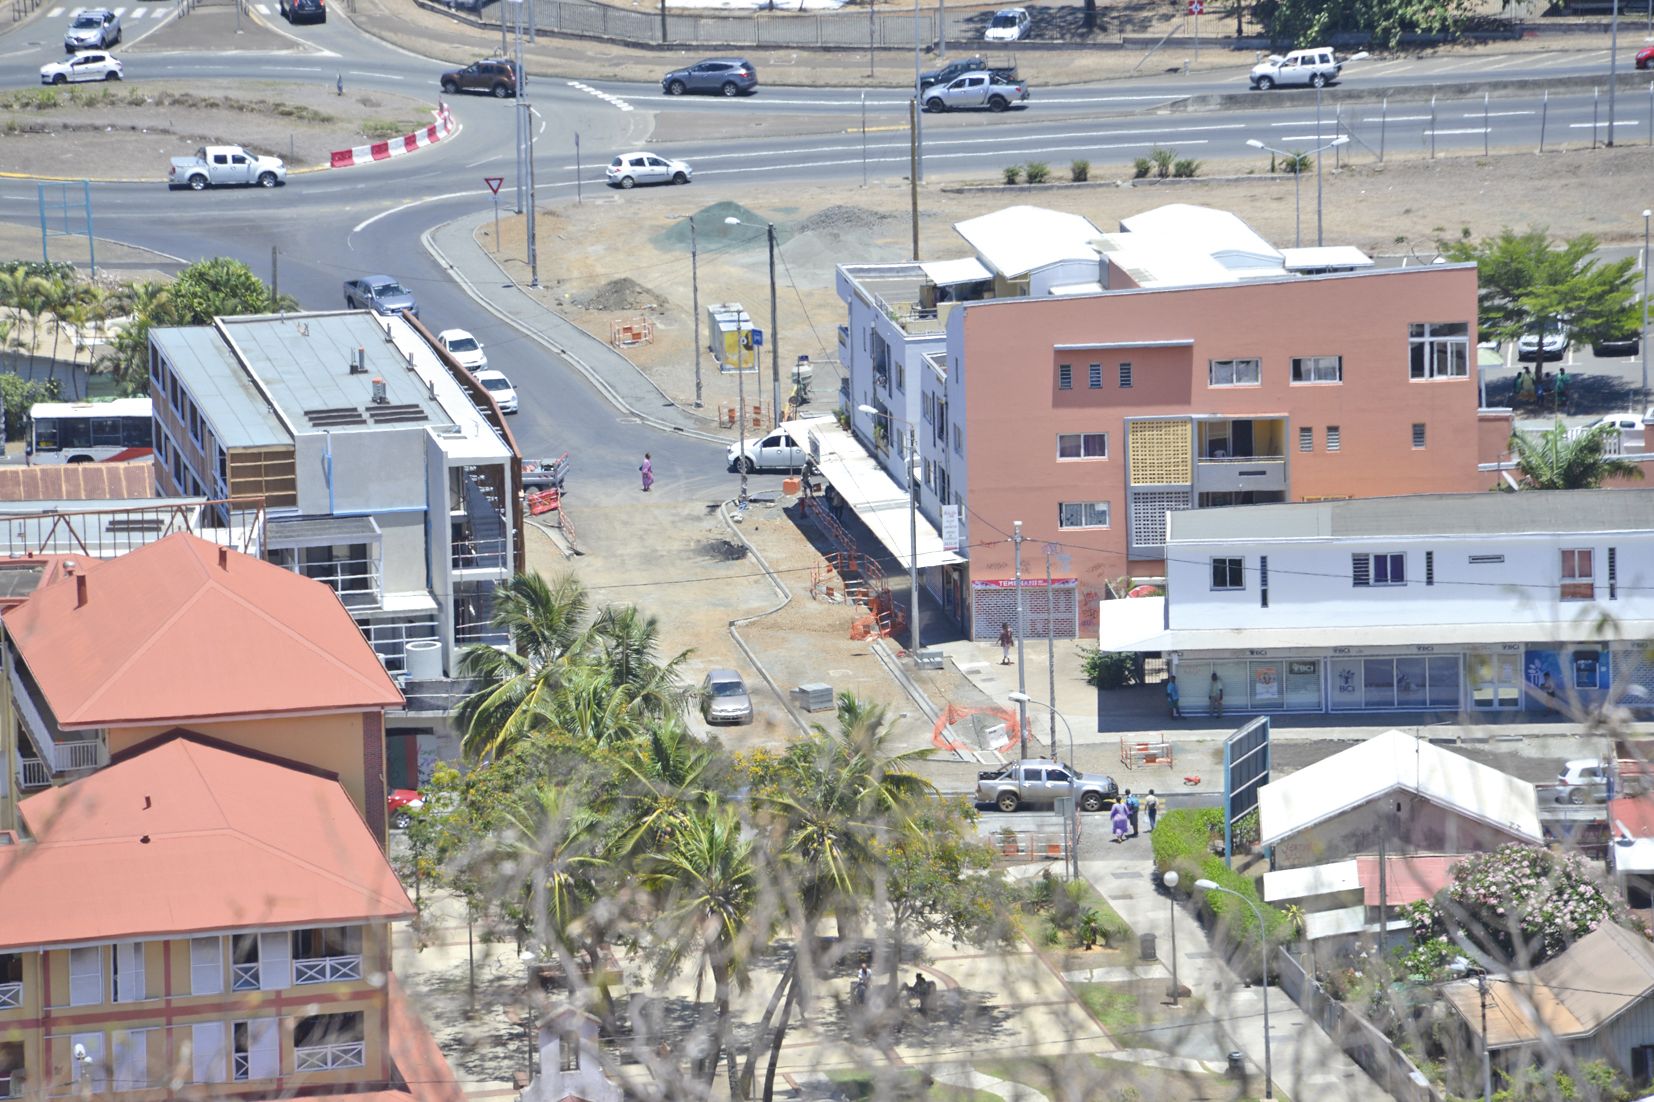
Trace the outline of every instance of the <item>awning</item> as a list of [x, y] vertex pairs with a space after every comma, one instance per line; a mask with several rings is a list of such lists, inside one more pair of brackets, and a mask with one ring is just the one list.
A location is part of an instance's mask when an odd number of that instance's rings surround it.
[[[1476, 646], [1506, 643], [1563, 643], [1606, 646], [1654, 637], [1654, 621], [1627, 620], [1605, 626], [1586, 616], [1578, 621], [1545, 621], [1367, 626], [1357, 628], [1357, 642], [1361, 647], [1406, 646], [1421, 644]], [[1351, 627], [1345, 626], [1295, 628], [1173, 629], [1137, 641], [1127, 649], [1144, 652], [1167, 651], [1196, 654], [1208, 651], [1343, 647], [1351, 645]]]
[[961, 259], [923, 262], [919, 265], [928, 279], [939, 286], [955, 285], [989, 280], [993, 278], [991, 273], [974, 256]]
[[1374, 261], [1355, 246], [1322, 246], [1282, 249], [1283, 267], [1289, 271], [1316, 271], [1370, 268], [1374, 266]]
[[266, 547], [276, 549], [379, 542], [381, 534], [376, 521], [370, 517], [328, 517], [274, 518], [266, 522]]
[[[784, 424], [805, 442], [806, 449], [820, 473], [886, 549], [907, 570], [915, 555], [910, 540], [910, 507], [907, 493], [854, 436], [828, 417]], [[921, 512], [917, 516], [917, 566], [924, 568], [965, 562], [959, 554], [943, 549], [940, 531]]]

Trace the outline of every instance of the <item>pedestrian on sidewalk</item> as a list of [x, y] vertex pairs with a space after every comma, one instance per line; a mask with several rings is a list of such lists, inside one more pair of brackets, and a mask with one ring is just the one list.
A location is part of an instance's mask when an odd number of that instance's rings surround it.
[[639, 469], [641, 473], [642, 491], [649, 492], [654, 481], [651, 454], [646, 452], [643, 461]]
[[1129, 824], [1129, 816], [1125, 804], [1121, 802], [1116, 802], [1110, 813], [1111, 824], [1114, 843], [1124, 842]]
[[1219, 717], [1223, 714], [1224, 692], [1224, 685], [1218, 673], [1214, 670], [1211, 674], [1208, 693], [1209, 713], [1215, 717]]
[[1143, 802], [1144, 809], [1146, 813], [1148, 822], [1148, 831], [1152, 833], [1154, 831], [1158, 813], [1159, 801], [1154, 789], [1151, 788]]
[[1570, 412], [1569, 397], [1569, 391], [1571, 380], [1565, 366], [1560, 366], [1554, 382], [1554, 393], [1556, 405], [1562, 408], [1564, 412]]
[[1175, 675], [1170, 675], [1166, 684], [1166, 694], [1171, 718], [1180, 719], [1182, 715], [1180, 705], [1180, 692]]
[[1008, 623], [1003, 623], [998, 639], [1002, 652], [1002, 665], [1012, 665], [1011, 654], [1011, 649], [1015, 641], [1014, 636]]
[[1135, 838], [1139, 836], [1140, 799], [1128, 788], [1125, 793], [1125, 802], [1128, 814], [1130, 827], [1130, 837]]

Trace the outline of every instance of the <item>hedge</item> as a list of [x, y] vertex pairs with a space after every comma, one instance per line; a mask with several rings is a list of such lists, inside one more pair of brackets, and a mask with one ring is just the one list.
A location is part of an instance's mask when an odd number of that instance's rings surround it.
[[1180, 879], [1179, 887], [1193, 896], [1207, 926], [1217, 931], [1221, 947], [1232, 964], [1239, 964], [1245, 949], [1246, 967], [1255, 977], [1261, 971], [1255, 949], [1250, 948], [1257, 940], [1257, 918], [1246, 904], [1222, 892], [1196, 892], [1193, 885], [1197, 879], [1208, 879], [1256, 904], [1265, 920], [1270, 945], [1279, 945], [1293, 939], [1296, 924], [1281, 910], [1263, 903], [1254, 880], [1228, 868], [1222, 857], [1211, 853], [1210, 840], [1222, 834], [1223, 816], [1222, 808], [1171, 809], [1160, 814], [1151, 837], [1157, 873], [1176, 870]]

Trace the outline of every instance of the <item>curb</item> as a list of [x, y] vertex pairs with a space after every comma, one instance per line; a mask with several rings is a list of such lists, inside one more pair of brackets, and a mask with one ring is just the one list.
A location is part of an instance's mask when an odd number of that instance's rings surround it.
[[433, 112], [436, 121], [431, 125], [399, 138], [331, 152], [329, 168], [346, 168], [411, 153], [442, 140], [457, 131], [451, 109], [447, 104], [439, 102], [439, 107]]
[[726, 526], [746, 548], [780, 598], [779, 603], [767, 610], [753, 615], [729, 620], [726, 627], [731, 637], [777, 699], [788, 716], [805, 736], [811, 733], [810, 725], [800, 717], [769, 672], [758, 659], [756, 653], [740, 635], [739, 629], [775, 614], [790, 604], [793, 598], [791, 591], [781, 582], [757, 548], [748, 538], [730, 511], [736, 504], [735, 499], [729, 499], [720, 506], [719, 513]]

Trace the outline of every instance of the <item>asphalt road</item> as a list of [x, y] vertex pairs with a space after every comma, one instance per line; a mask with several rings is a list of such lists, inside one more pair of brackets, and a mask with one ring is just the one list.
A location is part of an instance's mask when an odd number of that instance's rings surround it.
[[[509, 371], [524, 400], [513, 425], [527, 454], [575, 454], [574, 493], [631, 491], [640, 453], [651, 450], [661, 481], [710, 498], [734, 490], [717, 445], [654, 430], [617, 411], [565, 362], [489, 313], [456, 286], [421, 246], [423, 231], [490, 205], [483, 175], [512, 175], [516, 117], [512, 102], [461, 95], [450, 101], [462, 129], [454, 138], [414, 155], [343, 171], [296, 175], [280, 191], [169, 192], [161, 183], [164, 164], [127, 169], [155, 182], [93, 184], [97, 233], [188, 259], [228, 254], [267, 273], [272, 246], [281, 249], [281, 287], [308, 309], [342, 306], [341, 280], [371, 271], [392, 272], [413, 289], [432, 328], [468, 328], [488, 345], [493, 360]], [[1344, 129], [1354, 157], [1374, 158], [1380, 149], [1473, 149], [1486, 141], [1493, 147], [1536, 147], [1542, 118], [1551, 144], [1577, 144], [1606, 129], [1589, 93], [1558, 93], [1542, 108], [1536, 92], [1498, 93], [1484, 109], [1480, 98], [1408, 103], [1405, 96], [1340, 109], [1326, 96], [1317, 122], [1315, 94], [1303, 90], [1256, 93], [1256, 104], [1228, 110], [1157, 112], [1175, 98], [1237, 89], [1237, 82], [1156, 77], [1101, 86], [1036, 89], [1030, 107], [1002, 114], [952, 114], [925, 118], [925, 166], [931, 173], [993, 174], [1003, 165], [1040, 159], [1059, 166], [1082, 156], [1100, 166], [1126, 164], [1158, 145], [1198, 159], [1268, 156], [1245, 146], [1249, 138], [1283, 149], [1306, 149]], [[611, 153], [640, 145], [693, 163], [698, 180], [719, 181], [738, 174], [764, 189], [793, 180], [893, 179], [907, 174], [906, 99], [888, 88], [866, 89], [867, 133], [861, 127], [863, 88], [767, 89], [751, 98], [664, 97], [656, 86], [534, 77], [528, 88], [534, 111], [539, 202], [568, 200], [576, 189], [575, 135], [583, 152], [580, 188], [601, 192], [603, 167]], [[348, 86], [436, 97], [436, 75], [448, 65], [394, 48], [337, 18], [324, 25], [291, 29], [313, 53], [149, 52], [127, 54], [129, 78], [173, 80], [201, 91], [220, 81], [321, 79], [343, 72]], [[1353, 89], [1515, 76], [1568, 75], [1606, 68], [1606, 54], [1599, 52], [1364, 64], [1349, 69], [1344, 86]], [[60, 20], [46, 18], [0, 36], [0, 87], [33, 86], [41, 64], [61, 57]], [[747, 137], [737, 133], [744, 119], [777, 114], [844, 116], [829, 134]], [[0, 178], [0, 218], [33, 225], [38, 199], [33, 181]], [[656, 131], [664, 117], [729, 118], [730, 132], [686, 142]], [[1648, 141], [1650, 119], [1634, 97], [1621, 96], [1619, 141]], [[647, 208], [682, 202], [675, 188], [628, 192], [621, 201]]]

